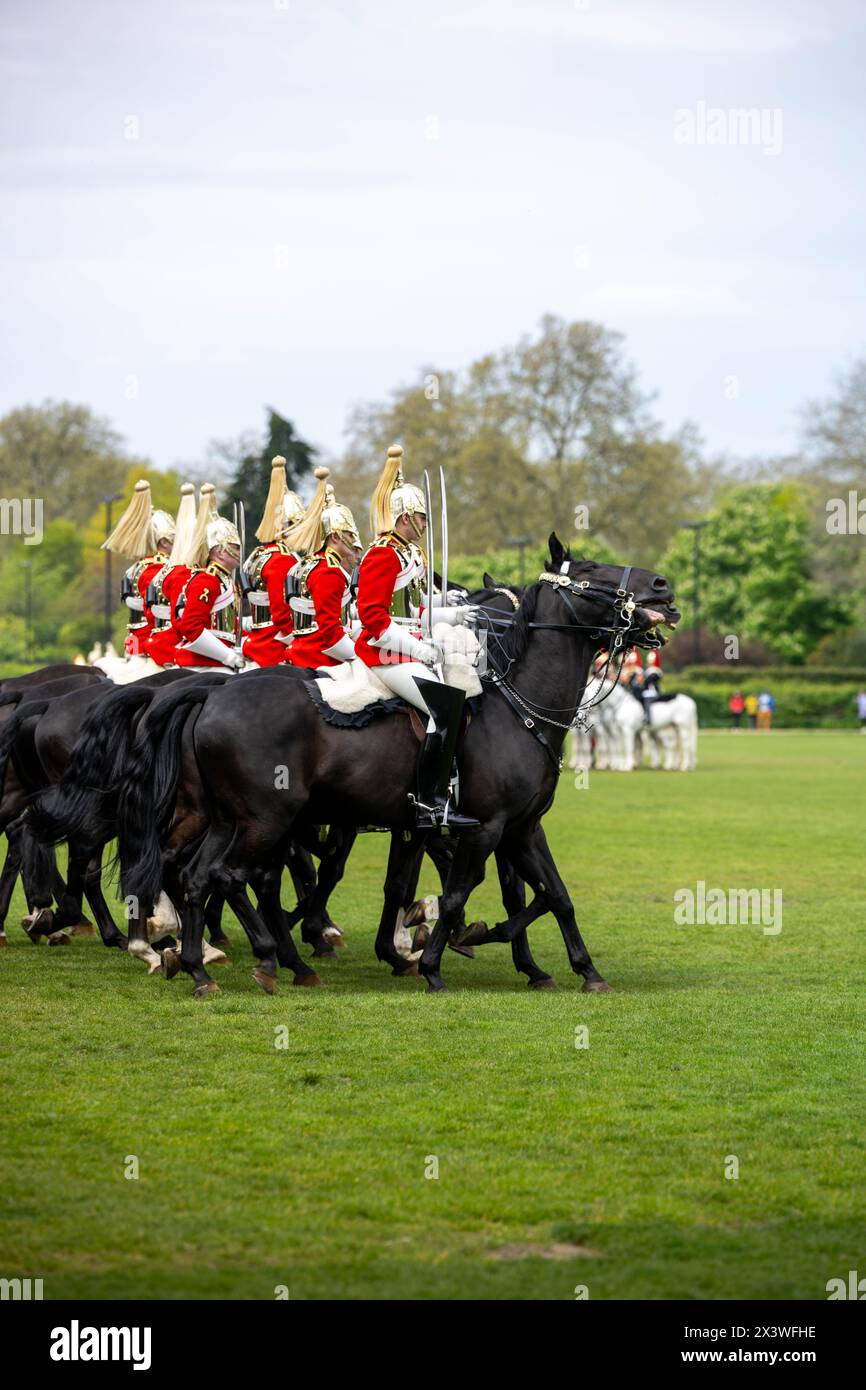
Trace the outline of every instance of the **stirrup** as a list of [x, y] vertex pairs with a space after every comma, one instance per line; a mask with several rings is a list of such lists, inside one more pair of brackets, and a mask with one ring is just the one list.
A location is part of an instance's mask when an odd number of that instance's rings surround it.
[[408, 798], [416, 809], [416, 828], [430, 828], [444, 830], [452, 828], [456, 830], [473, 829], [480, 827], [480, 822], [476, 819], [462, 814], [456, 810], [452, 810], [450, 798], [443, 802], [437, 802], [431, 805], [422, 801], [411, 792]]

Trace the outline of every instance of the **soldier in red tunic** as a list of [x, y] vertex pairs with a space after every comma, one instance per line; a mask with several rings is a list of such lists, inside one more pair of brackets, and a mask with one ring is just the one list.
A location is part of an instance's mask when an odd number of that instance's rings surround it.
[[[371, 528], [377, 538], [364, 555], [359, 570], [357, 601], [361, 632], [356, 643], [356, 655], [397, 695], [428, 715], [427, 733], [419, 757], [417, 795], [413, 796], [418, 827], [450, 827], [456, 830], [476, 828], [479, 822], [456, 812], [450, 804], [454, 779], [454, 756], [464, 700], [463, 692], [445, 685], [437, 669], [443, 658], [438, 645], [421, 637], [422, 595], [426, 564], [420, 545], [427, 527], [424, 496], [418, 488], [404, 482], [402, 471], [402, 448], [392, 445], [371, 505]], [[436, 622], [460, 623], [473, 615], [469, 607], [436, 607], [426, 628], [431, 633]]]
[[[144, 646], [145, 654], [160, 666], [172, 666], [176, 664], [175, 650], [181, 636], [176, 624], [176, 607], [178, 599], [191, 574], [191, 548], [196, 528], [196, 510], [193, 484], [187, 483], [182, 486], [174, 542], [166, 562], [154, 575], [150, 583], [151, 609], [155, 620], [153, 629]], [[204, 484], [202, 488], [202, 507], [210, 509], [210, 498], [214, 490], [212, 484]]]
[[244, 657], [235, 645], [235, 608], [237, 599], [234, 577], [240, 563], [240, 539], [236, 527], [217, 513], [212, 488], [205, 501], [203, 496], [191, 549], [193, 561], [192, 572], [176, 600], [174, 621], [181, 638], [175, 649], [175, 661], [178, 666], [202, 669], [224, 666], [237, 671], [244, 667]]
[[270, 487], [261, 523], [256, 534], [261, 543], [244, 562], [243, 569], [250, 586], [248, 593], [252, 615], [251, 630], [241, 646], [246, 659], [261, 667], [276, 666], [284, 661], [292, 633], [292, 616], [286, 591], [286, 578], [301, 557], [286, 542], [287, 532], [304, 518], [304, 506], [299, 497], [286, 486], [286, 459], [278, 456], [273, 459]]
[[355, 658], [354, 643], [346, 628], [346, 613], [351, 597], [350, 580], [363, 548], [351, 510], [337, 502], [333, 487], [327, 481], [329, 469], [317, 468], [314, 473], [319, 482], [316, 495], [302, 522], [289, 533], [288, 542], [294, 550], [308, 550], [309, 554], [292, 570], [289, 582], [294, 635], [287, 652], [287, 660], [294, 665], [305, 667], [332, 667]]
[[170, 552], [175, 534], [175, 522], [170, 513], [152, 508], [150, 482], [140, 479], [135, 486], [133, 498], [102, 548], [134, 560], [123, 576], [121, 595], [130, 612], [124, 648], [127, 657], [142, 655], [153, 628], [155, 619], [148, 598], [148, 587]]

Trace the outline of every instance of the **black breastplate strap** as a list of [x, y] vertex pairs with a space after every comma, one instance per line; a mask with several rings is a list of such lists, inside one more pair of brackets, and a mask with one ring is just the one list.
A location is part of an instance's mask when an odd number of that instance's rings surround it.
[[556, 754], [542, 731], [538, 726], [535, 720], [521, 710], [517, 702], [495, 673], [485, 679], [495, 686], [524, 727], [533, 735], [543, 748], [553, 765], [557, 778], [561, 772], [562, 764], [562, 758]]

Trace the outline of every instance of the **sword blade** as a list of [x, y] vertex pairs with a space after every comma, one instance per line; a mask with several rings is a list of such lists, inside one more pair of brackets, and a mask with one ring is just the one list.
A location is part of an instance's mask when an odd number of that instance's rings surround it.
[[434, 541], [431, 493], [429, 476], [426, 469], [423, 474], [427, 528], [427, 597], [425, 615], [425, 624], [427, 633], [432, 639], [432, 623], [434, 576]]
[[448, 578], [448, 525], [446, 488], [444, 471], [441, 465], [439, 471], [441, 518], [441, 542], [442, 554], [441, 565], [442, 599], [443, 606], [447, 604]]

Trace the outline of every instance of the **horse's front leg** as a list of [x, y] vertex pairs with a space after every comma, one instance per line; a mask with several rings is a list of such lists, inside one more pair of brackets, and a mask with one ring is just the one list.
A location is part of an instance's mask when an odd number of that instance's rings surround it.
[[584, 977], [584, 992], [607, 992], [610, 987], [595, 968], [577, 925], [572, 902], [554, 861], [542, 825], [538, 824], [533, 833], [524, 840], [515, 839], [508, 844], [509, 855], [515, 867], [553, 913], [561, 930], [572, 970]]
[[429, 993], [444, 992], [446, 987], [441, 977], [440, 968], [442, 953], [454, 929], [462, 922], [465, 905], [471, 893], [484, 879], [486, 862], [501, 838], [501, 826], [488, 823], [478, 830], [463, 832], [458, 839], [453, 861], [439, 905], [439, 918], [419, 960], [419, 971], [427, 981]]

